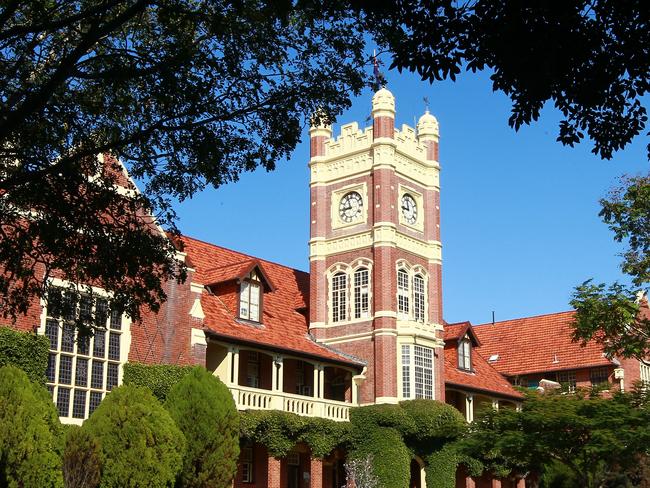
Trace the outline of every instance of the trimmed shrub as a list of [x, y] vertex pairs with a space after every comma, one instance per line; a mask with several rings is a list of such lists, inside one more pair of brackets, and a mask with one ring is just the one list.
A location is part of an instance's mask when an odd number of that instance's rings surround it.
[[26, 373], [13, 365], [0, 367], [0, 486], [16, 487], [63, 487], [61, 468], [61, 429], [56, 410], [48, 393], [44, 388], [30, 382]]
[[178, 480], [181, 487], [190, 488], [224, 488], [229, 486], [236, 472], [239, 453], [239, 416], [232, 395], [226, 386], [217, 378], [201, 367], [195, 367], [174, 386], [169, 393], [164, 406], [185, 436], [187, 443], [182, 470]]
[[124, 365], [123, 384], [144, 387], [148, 388], [160, 402], [164, 403], [172, 387], [176, 384], [192, 371], [193, 367], [189, 366], [168, 365], [164, 364], [148, 365], [137, 363], [128, 363]]
[[426, 457], [426, 465], [425, 469], [426, 475], [427, 488], [454, 488], [456, 485], [456, 473], [459, 463], [459, 456], [453, 446], [448, 445]]
[[148, 389], [134, 386], [121, 386], [110, 392], [84, 424], [83, 429], [98, 441], [101, 447], [101, 455], [100, 460], [102, 465], [101, 488], [116, 487], [147, 488], [166, 487], [172, 485], [181, 469], [185, 447], [185, 438], [169, 414], [160, 404]]
[[63, 475], [64, 483], [66, 488], [96, 488], [100, 483], [101, 463], [100, 459], [101, 453], [101, 449], [98, 441], [94, 438], [84, 429], [75, 425], [71, 425], [66, 431], [65, 440], [65, 449], [63, 457]]
[[45, 375], [48, 363], [49, 340], [44, 336], [28, 333], [16, 331], [6, 327], [0, 327], [0, 367], [7, 365], [13, 365], [24, 371], [32, 382], [44, 385], [46, 381]]

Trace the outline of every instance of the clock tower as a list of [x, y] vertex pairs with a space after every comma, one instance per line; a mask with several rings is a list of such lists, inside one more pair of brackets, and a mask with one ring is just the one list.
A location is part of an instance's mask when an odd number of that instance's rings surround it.
[[367, 361], [366, 380], [361, 383], [359, 397], [361, 403], [394, 403], [404, 399], [429, 398], [444, 401], [442, 321], [440, 217], [438, 143], [438, 121], [428, 112], [420, 118], [416, 129], [403, 125], [399, 130], [395, 128], [395, 99], [387, 89], [382, 88], [372, 97], [372, 127], [360, 129], [356, 123], [342, 125], [340, 136], [333, 138], [330, 126], [312, 126], [310, 130], [310, 203], [311, 207], [310, 258], [310, 331], [319, 341]]

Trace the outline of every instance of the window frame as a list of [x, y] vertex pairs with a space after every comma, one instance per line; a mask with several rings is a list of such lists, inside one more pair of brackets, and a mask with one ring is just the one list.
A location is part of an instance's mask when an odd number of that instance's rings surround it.
[[[603, 385], [610, 385], [609, 379], [610, 371], [608, 367], [605, 366], [603, 367], [590, 368], [589, 372], [590, 382], [592, 387], [599, 387]], [[599, 379], [602, 381], [594, 381], [594, 379]]]
[[398, 317], [407, 321], [410, 317], [411, 310], [410, 303], [410, 292], [411, 292], [409, 272], [406, 268], [400, 267], [397, 272], [397, 311]]
[[[349, 276], [347, 272], [341, 270], [334, 273], [331, 278], [331, 315], [332, 323], [337, 323], [349, 321], [348, 310], [348, 300], [347, 300], [349, 281]], [[343, 284], [339, 283], [342, 279]]]
[[[72, 316], [64, 310], [57, 310], [55, 303], [44, 298], [41, 301], [41, 322], [37, 330], [38, 334], [47, 337], [50, 341], [48, 349], [48, 366], [46, 384], [62, 423], [80, 425], [94, 410], [108, 393], [122, 383], [123, 366], [128, 360], [131, 342], [131, 319], [125, 314], [119, 314], [119, 324], [107, 304], [102, 328], [96, 329], [104, 334], [102, 354], [96, 354], [96, 335], [80, 341], [77, 331], [70, 323]], [[99, 303], [106, 303], [111, 296], [102, 289], [86, 285], [82, 285], [77, 288], [81, 299], [75, 302], [74, 315], [96, 312]], [[59, 289], [61, 293], [61, 304], [65, 299], [65, 293], [70, 284], [57, 278], [51, 278], [48, 284], [51, 290]], [[62, 357], [70, 358], [69, 382], [60, 383]], [[93, 364], [101, 364], [100, 386], [93, 382]], [[94, 303], [88, 312], [84, 312], [84, 297], [92, 294]], [[111, 355], [111, 349], [114, 353], [115, 343], [110, 342], [111, 334], [118, 339], [119, 353]], [[77, 398], [81, 397], [78, 392], [83, 393], [83, 413], [78, 408]], [[56, 347], [52, 347], [52, 327], [56, 329]], [[62, 412], [65, 402], [59, 399], [67, 395], [67, 408]], [[64, 343], [67, 339], [71, 341], [71, 345], [64, 348]]]
[[421, 273], [417, 272], [413, 276], [412, 280], [413, 284], [413, 318], [416, 322], [425, 323], [426, 321], [426, 313], [427, 309], [426, 304], [426, 281], [424, 277]]
[[[258, 274], [253, 270], [244, 278], [239, 281], [238, 304], [238, 317], [242, 320], [257, 323], [262, 323], [263, 311], [263, 304], [264, 286]], [[257, 305], [258, 309], [257, 319], [251, 318], [252, 289], [256, 287], [258, 291], [258, 301]], [[248, 316], [243, 316], [242, 311], [242, 304], [245, 302], [241, 299], [244, 294], [244, 286], [247, 286], [247, 290], [248, 300], [244, 303], [247, 303], [247, 308]]]
[[[435, 384], [435, 348], [418, 344], [401, 344], [400, 357], [401, 399], [436, 399]], [[425, 363], [427, 362], [431, 363], [427, 366]]]
[[458, 349], [457, 353], [458, 357], [458, 369], [465, 371], [472, 371], [472, 348], [471, 339], [465, 334], [458, 342]]
[[252, 445], [246, 445], [241, 448], [240, 462], [241, 468], [241, 478], [243, 483], [254, 483], [255, 475], [254, 477], [255, 456], [254, 449]]
[[[370, 315], [370, 270], [364, 266], [360, 266], [353, 270], [352, 275], [352, 290], [353, 299], [354, 319], [367, 319]], [[359, 279], [362, 274], [365, 274], [365, 284], [364, 282], [364, 278]]]

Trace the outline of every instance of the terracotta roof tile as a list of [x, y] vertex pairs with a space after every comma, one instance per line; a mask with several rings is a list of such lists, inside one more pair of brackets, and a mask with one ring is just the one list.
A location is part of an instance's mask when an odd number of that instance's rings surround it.
[[196, 270], [194, 281], [207, 284], [217, 276], [223, 276], [241, 270], [246, 263], [258, 262], [266, 275], [276, 286], [274, 290], [264, 293], [262, 325], [239, 320], [234, 310], [230, 310], [218, 296], [202, 293], [201, 304], [205, 315], [204, 324], [208, 332], [231, 340], [256, 343], [263, 346], [285, 350], [294, 351], [298, 354], [313, 356], [359, 367], [363, 365], [362, 361], [339, 352], [332, 348], [318, 343], [308, 334], [308, 324], [306, 316], [296, 310], [307, 308], [309, 288], [309, 277], [307, 273], [188, 237], [183, 235], [184, 250], [190, 258]]
[[[471, 390], [482, 391], [492, 395], [518, 399], [523, 399], [523, 395], [513, 388], [511, 384], [478, 353], [477, 348], [472, 348], [472, 373], [458, 369], [458, 359], [457, 342], [448, 342], [444, 350], [445, 368], [445, 384], [452, 386], [464, 387]], [[445, 341], [452, 341], [459, 338], [469, 323], [464, 323], [445, 325]]]
[[556, 313], [522, 318], [475, 326], [474, 331], [481, 342], [480, 353], [486, 358], [498, 354], [498, 360], [489, 363], [502, 374], [510, 376], [547, 371], [572, 369], [613, 364], [603, 354], [603, 348], [594, 341], [590, 341], [584, 346], [571, 340], [572, 330], [571, 324], [575, 311]]

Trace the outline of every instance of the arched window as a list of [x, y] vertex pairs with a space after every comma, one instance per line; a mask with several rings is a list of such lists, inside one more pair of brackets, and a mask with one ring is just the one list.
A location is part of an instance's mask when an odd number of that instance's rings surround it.
[[369, 312], [369, 273], [367, 268], [359, 268], [354, 273], [354, 319], [363, 318], [368, 316]]
[[332, 281], [332, 321], [337, 322], [346, 320], [347, 316], [346, 310], [347, 310], [346, 296], [347, 292], [347, 274], [340, 272], [333, 276]]
[[408, 272], [404, 269], [399, 269], [397, 273], [398, 297], [398, 315], [401, 318], [408, 318], [409, 314], [409, 279]]
[[425, 322], [425, 293], [424, 278], [420, 274], [416, 274], [413, 279], [414, 297], [414, 317], [416, 321], [421, 322]]

